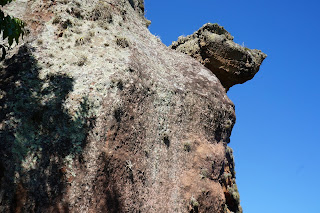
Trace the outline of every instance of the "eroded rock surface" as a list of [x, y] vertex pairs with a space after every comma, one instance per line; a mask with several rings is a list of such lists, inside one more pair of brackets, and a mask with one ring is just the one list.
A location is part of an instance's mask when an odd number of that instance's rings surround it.
[[[147, 30], [143, 12], [143, 2], [130, 0], [86, 1], [74, 0], [70, 1], [16, 0], [5, 9], [10, 13], [26, 21], [29, 33], [22, 44], [15, 47], [9, 53], [5, 62], [1, 64], [0, 83], [0, 212], [241, 212], [238, 192], [235, 181], [234, 164], [231, 149], [227, 146], [235, 120], [234, 106], [227, 96], [224, 88], [214, 74], [200, 63], [186, 55], [168, 48]], [[221, 31], [227, 39], [227, 34]]]
[[259, 50], [253, 49], [249, 49], [233, 42], [233, 37], [222, 27], [217, 24], [206, 24], [193, 34], [185, 37], [179, 37], [178, 41], [172, 43], [170, 47], [193, 57], [213, 72], [217, 76], [221, 83], [227, 90], [235, 84], [241, 84], [253, 78], [254, 76], [259, 70], [261, 64], [266, 57], [266, 55]]

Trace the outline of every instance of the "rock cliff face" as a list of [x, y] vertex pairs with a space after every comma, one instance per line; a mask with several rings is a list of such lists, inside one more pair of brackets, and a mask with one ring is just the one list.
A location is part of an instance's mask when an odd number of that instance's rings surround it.
[[[5, 8], [9, 13], [26, 21], [28, 28], [28, 34], [23, 43], [15, 47], [10, 51], [6, 61], [1, 64], [0, 83], [0, 212], [242, 212], [235, 180], [234, 163], [231, 149], [227, 146], [235, 120], [234, 104], [228, 99], [222, 82], [210, 70], [189, 56], [169, 48], [149, 32], [146, 26], [148, 22], [143, 16], [144, 6], [142, 0], [93, 0], [89, 1], [71, 0], [36, 0], [32, 1], [18, 0]], [[243, 62], [230, 54], [230, 59], [241, 67]], [[264, 55], [259, 52], [248, 50], [247, 56]], [[227, 33], [223, 31], [225, 38], [230, 38]]]

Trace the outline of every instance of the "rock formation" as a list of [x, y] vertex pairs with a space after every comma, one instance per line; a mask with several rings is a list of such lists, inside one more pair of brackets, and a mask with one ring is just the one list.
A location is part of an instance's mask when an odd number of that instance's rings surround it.
[[175, 49], [191, 56], [197, 60], [214, 73], [218, 78], [227, 91], [231, 87], [236, 84], [241, 84], [253, 78], [258, 71], [261, 64], [266, 57], [266, 55], [259, 50], [253, 49], [255, 50], [249, 49], [233, 42], [233, 37], [222, 27], [217, 24], [208, 23], [201, 27], [198, 31], [191, 35], [186, 37], [179, 37], [178, 41], [174, 42], [171, 46], [171, 48]]
[[[191, 57], [167, 47], [147, 30], [148, 21], [143, 17], [143, 0], [37, 0], [31, 1], [17, 0], [6, 7], [7, 12], [25, 21], [28, 27], [28, 33], [23, 42], [10, 51], [0, 69], [0, 212], [241, 212], [239, 196], [235, 181], [234, 162], [231, 149], [227, 146], [235, 120], [234, 106], [217, 77], [207, 68]], [[242, 69], [243, 59], [231, 54], [228, 59]], [[258, 52], [249, 50], [246, 56], [262, 54]], [[223, 42], [229, 49], [228, 42]]]

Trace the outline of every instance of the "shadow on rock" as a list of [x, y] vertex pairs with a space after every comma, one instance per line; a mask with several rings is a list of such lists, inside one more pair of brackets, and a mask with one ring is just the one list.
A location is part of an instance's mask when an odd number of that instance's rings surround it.
[[59, 199], [66, 189], [67, 179], [65, 172], [65, 166], [68, 159], [74, 159], [80, 156], [83, 149], [86, 145], [86, 139], [95, 119], [90, 117], [88, 113], [88, 100], [84, 98], [76, 114], [71, 116], [64, 107], [64, 102], [69, 92], [73, 90], [73, 79], [66, 75], [49, 75], [42, 79], [38, 78], [41, 68], [31, 53], [32, 48], [28, 46], [22, 46], [17, 54], [5, 61], [0, 71], [0, 187], [0, 212], [42, 212], [50, 206], [60, 205], [62, 209], [66, 208]]

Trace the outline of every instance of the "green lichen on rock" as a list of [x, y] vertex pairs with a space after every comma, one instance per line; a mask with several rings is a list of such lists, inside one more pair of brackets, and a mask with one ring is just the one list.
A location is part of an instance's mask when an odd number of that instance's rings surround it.
[[[0, 134], [0, 142], [1, 150], [0, 163], [6, 165], [5, 170], [6, 187], [12, 187], [11, 192], [7, 188], [3, 202], [4, 206], [10, 205], [14, 198], [15, 186], [9, 183], [20, 182], [30, 190], [34, 190], [41, 182], [38, 183], [34, 182], [34, 178], [42, 180], [46, 176], [49, 180], [47, 189], [43, 188], [39, 193], [44, 194], [52, 194], [49, 189], [59, 187], [54, 185], [54, 182], [61, 182], [63, 178], [59, 171], [60, 167], [63, 166], [64, 159], [68, 156], [75, 157], [80, 155], [85, 144], [89, 128], [94, 119], [90, 117], [88, 100], [85, 96], [80, 104], [78, 109], [74, 115], [70, 115], [64, 107], [64, 102], [68, 94], [73, 88], [73, 79], [65, 74], [51, 74], [42, 79], [39, 78], [39, 72], [42, 68], [32, 54], [28, 46], [22, 46], [17, 54], [11, 58], [5, 61], [4, 65], [0, 72], [0, 88], [2, 95], [0, 102], [0, 109], [1, 111], [0, 122], [1, 129]], [[50, 174], [46, 174], [47, 169], [51, 170]], [[10, 158], [5, 157], [10, 154]], [[48, 196], [43, 196], [42, 199]]]

